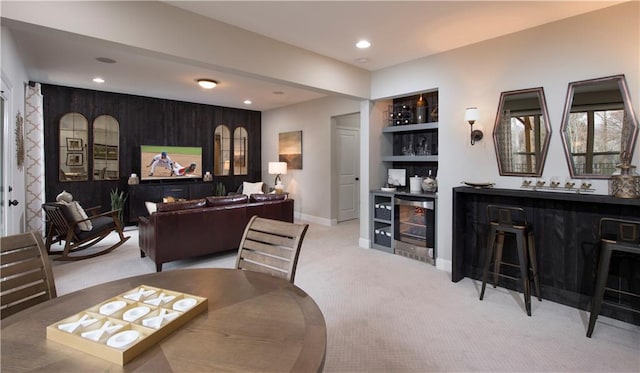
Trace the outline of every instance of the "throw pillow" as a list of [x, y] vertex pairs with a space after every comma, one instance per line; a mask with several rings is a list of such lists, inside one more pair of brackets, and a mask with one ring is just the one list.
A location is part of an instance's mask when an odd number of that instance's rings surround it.
[[263, 182], [257, 182], [253, 183], [247, 182], [243, 182], [243, 194], [249, 196], [252, 194], [263, 194], [262, 188], [263, 184]]
[[156, 203], [147, 201], [145, 201], [145, 205], [147, 210], [149, 214], [150, 215], [156, 212], [157, 211], [157, 207]]
[[[70, 202], [66, 204], [74, 222], [77, 222], [84, 219], [87, 219], [88, 217], [86, 213], [79, 203], [75, 201]], [[83, 221], [77, 224], [78, 229], [82, 231], [91, 231], [93, 228], [91, 221], [87, 220], [88, 221]]]
[[72, 202], [73, 198], [71, 194], [65, 190], [64, 190], [59, 194], [57, 195], [56, 200], [58, 202], [64, 202], [68, 203]]

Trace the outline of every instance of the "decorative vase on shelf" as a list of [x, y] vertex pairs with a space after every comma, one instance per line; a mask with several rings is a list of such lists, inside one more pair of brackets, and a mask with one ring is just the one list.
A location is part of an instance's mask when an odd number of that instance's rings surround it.
[[612, 175], [609, 184], [610, 193], [613, 197], [622, 198], [640, 198], [640, 176], [635, 171], [636, 166], [630, 165], [630, 156], [628, 152], [623, 152], [620, 157], [622, 163], [616, 166], [619, 170]]

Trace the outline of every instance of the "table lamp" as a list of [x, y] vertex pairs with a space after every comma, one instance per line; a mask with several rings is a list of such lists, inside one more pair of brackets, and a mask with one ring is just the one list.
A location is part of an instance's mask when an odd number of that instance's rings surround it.
[[268, 162], [268, 173], [273, 175], [274, 174], [276, 175], [275, 180], [275, 190], [277, 194], [283, 193], [284, 187], [281, 181], [281, 174], [287, 174], [287, 162]]

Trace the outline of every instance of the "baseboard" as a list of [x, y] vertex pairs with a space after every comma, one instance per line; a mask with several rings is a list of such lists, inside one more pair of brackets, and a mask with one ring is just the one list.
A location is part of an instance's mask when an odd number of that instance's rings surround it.
[[436, 258], [436, 267], [437, 269], [446, 271], [450, 273], [452, 272], [452, 261], [439, 258]]
[[371, 240], [369, 239], [364, 238], [360, 237], [358, 243], [359, 247], [364, 248], [371, 248]]
[[299, 213], [301, 212], [294, 212], [294, 219], [318, 224], [326, 226], [330, 226], [338, 224], [336, 223], [338, 222], [333, 222], [333, 224], [331, 219], [322, 218], [310, 215]]

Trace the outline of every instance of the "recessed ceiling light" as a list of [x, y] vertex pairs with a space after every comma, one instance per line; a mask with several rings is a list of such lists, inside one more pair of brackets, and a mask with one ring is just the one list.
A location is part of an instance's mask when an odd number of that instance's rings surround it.
[[102, 57], [97, 57], [96, 60], [100, 62], [107, 63], [111, 64], [116, 63], [116, 60], [110, 59], [112, 58]]
[[252, 101], [248, 99], [246, 100], [244, 100], [244, 104], [249, 105], [253, 104], [252, 103]]
[[198, 84], [203, 88], [207, 89], [211, 89], [217, 86], [218, 82], [210, 79], [197, 79]]
[[105, 82], [105, 80], [99, 77], [95, 77], [94, 79], [93, 77], [93, 82], [101, 84]]
[[361, 40], [356, 43], [356, 47], [362, 49], [370, 48], [371, 44], [369, 41], [365, 40]]

